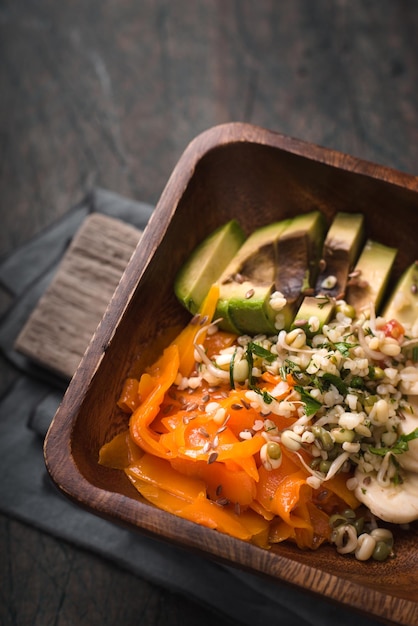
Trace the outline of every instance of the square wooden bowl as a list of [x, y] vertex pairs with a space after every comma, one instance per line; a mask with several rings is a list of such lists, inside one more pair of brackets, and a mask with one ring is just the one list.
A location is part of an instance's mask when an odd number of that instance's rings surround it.
[[399, 249], [393, 279], [418, 257], [418, 178], [246, 124], [235, 123], [215, 127], [199, 135], [185, 150], [173, 172], [146, 229], [52, 423], [45, 442], [45, 459], [51, 477], [61, 490], [74, 501], [101, 516], [243, 569], [300, 587], [389, 623], [414, 625], [418, 624], [418, 534], [416, 525], [396, 538], [396, 558], [385, 563], [361, 562], [339, 555], [328, 545], [314, 552], [305, 552], [288, 543], [280, 544], [267, 551], [159, 510], [142, 500], [122, 472], [98, 465], [98, 453], [101, 446], [126, 427], [128, 418], [116, 406], [123, 382], [128, 375], [137, 375], [151, 363], [189, 318], [174, 296], [173, 283], [176, 272], [196, 245], [210, 232], [233, 217], [237, 217], [247, 232], [270, 222], [319, 208], [329, 220], [338, 211], [365, 213], [367, 235], [382, 243]]

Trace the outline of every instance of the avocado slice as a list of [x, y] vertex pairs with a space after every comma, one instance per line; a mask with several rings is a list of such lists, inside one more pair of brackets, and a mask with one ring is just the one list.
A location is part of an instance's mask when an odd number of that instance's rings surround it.
[[[218, 280], [220, 291], [215, 317], [223, 319], [220, 323], [221, 328], [238, 334], [247, 333], [257, 334], [258, 332], [269, 333], [275, 332], [274, 325], [274, 318], [270, 319], [267, 304], [274, 287], [274, 280], [276, 264], [276, 241], [291, 220], [282, 220], [257, 229], [249, 236], [227, 266]], [[257, 310], [260, 314], [257, 322]], [[247, 322], [245, 311], [248, 310]]]
[[180, 303], [193, 314], [197, 312], [212, 284], [216, 282], [230, 261], [242, 245], [246, 238], [243, 230], [236, 219], [232, 219], [214, 231], [197, 246], [177, 274], [174, 284], [174, 291]]
[[360, 214], [340, 212], [336, 214], [325, 238], [320, 266], [315, 289], [315, 295], [326, 295], [331, 298], [341, 299], [345, 293], [349, 273], [353, 267], [358, 255], [363, 240], [364, 226], [364, 216]]
[[376, 312], [378, 312], [388, 283], [397, 252], [395, 248], [388, 247], [375, 241], [368, 239], [363, 249], [352, 273], [348, 281], [345, 299], [348, 304], [354, 307], [357, 317], [369, 311], [370, 304], [373, 304]]
[[[303, 328], [307, 336], [312, 336], [317, 332], [321, 330], [324, 324], [326, 324], [332, 319], [335, 308], [335, 300], [324, 296], [319, 295], [317, 296], [305, 296], [295, 316], [292, 324], [292, 328]], [[315, 324], [313, 323], [312, 318], [315, 318]]]
[[396, 319], [409, 330], [417, 321], [418, 317], [418, 260], [417, 260], [405, 270], [394, 289], [383, 311], [383, 315], [386, 320]]
[[[322, 248], [324, 235], [324, 220], [320, 211], [313, 211], [258, 230], [247, 240], [231, 263], [235, 270], [239, 267], [240, 286], [235, 283], [227, 285], [222, 284], [217, 314], [224, 316], [229, 329], [233, 328], [241, 333], [254, 334], [276, 334], [281, 328], [289, 328], [303, 290], [312, 286], [312, 274], [315, 268]], [[277, 292], [278, 298], [272, 297]]]
[[258, 285], [250, 281], [245, 281], [240, 284], [234, 284], [228, 292], [228, 321], [238, 334], [247, 334], [252, 335], [265, 334], [269, 335], [276, 334], [274, 311], [269, 306], [269, 302], [274, 289], [273, 284], [267, 285]]
[[319, 258], [322, 251], [325, 233], [325, 224], [323, 215], [318, 211], [315, 211], [295, 217], [280, 237], [277, 243], [277, 267], [275, 281], [275, 289], [283, 295], [287, 303], [281, 312], [283, 327], [288, 329], [293, 319], [296, 310], [302, 299], [304, 294], [313, 291], [317, 270]]

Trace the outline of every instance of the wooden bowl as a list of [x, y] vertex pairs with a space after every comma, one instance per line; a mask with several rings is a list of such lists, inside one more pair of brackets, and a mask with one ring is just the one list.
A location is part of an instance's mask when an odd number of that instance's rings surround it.
[[396, 558], [385, 563], [361, 562], [341, 556], [328, 546], [313, 552], [300, 551], [291, 544], [283, 543], [267, 551], [159, 510], [142, 500], [122, 472], [97, 465], [100, 446], [126, 427], [128, 417], [118, 410], [116, 403], [124, 379], [129, 375], [138, 375], [174, 336], [189, 318], [173, 295], [173, 282], [176, 272], [195, 246], [214, 228], [236, 215], [248, 233], [260, 225], [318, 208], [330, 219], [336, 211], [364, 212], [368, 235], [382, 243], [399, 249], [393, 279], [417, 257], [418, 209], [418, 178], [246, 124], [235, 123], [218, 126], [199, 135], [186, 149], [173, 172], [146, 229], [52, 423], [45, 442], [46, 464], [52, 479], [67, 496], [96, 514], [240, 568], [300, 587], [389, 623], [416, 625], [418, 621], [418, 566], [417, 527], [398, 533], [396, 540]]

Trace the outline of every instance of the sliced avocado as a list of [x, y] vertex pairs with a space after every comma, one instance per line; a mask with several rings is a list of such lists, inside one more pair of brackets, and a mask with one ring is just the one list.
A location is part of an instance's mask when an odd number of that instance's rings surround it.
[[316, 282], [315, 295], [325, 295], [335, 298], [342, 298], [345, 293], [349, 273], [353, 267], [358, 256], [363, 239], [364, 225], [364, 216], [360, 214], [355, 214], [341, 212], [336, 214], [326, 236], [323, 248], [319, 274]]
[[383, 315], [386, 320], [396, 319], [408, 329], [412, 327], [417, 322], [418, 316], [418, 259], [405, 270], [394, 289], [383, 311]]
[[[230, 265], [237, 270], [241, 285], [236, 284], [237, 273], [234, 280], [231, 284], [231, 266], [225, 273], [230, 281], [228, 285], [222, 284], [217, 313], [223, 316], [229, 329], [233, 328], [241, 333], [256, 334], [274, 334], [282, 328], [289, 328], [294, 316], [296, 307], [302, 296], [303, 290], [312, 287], [312, 273], [317, 266], [318, 257], [322, 249], [324, 234], [324, 222], [322, 214], [317, 210], [258, 230], [244, 244]], [[274, 292], [278, 292], [278, 298], [271, 299]], [[280, 301], [285, 301], [284, 307]]]
[[241, 284], [236, 284], [232, 286], [228, 293], [228, 309], [229, 323], [241, 334], [247, 334], [251, 335], [264, 334], [271, 335], [277, 333], [275, 326], [275, 317], [274, 312], [269, 306], [270, 297], [273, 291], [273, 284], [267, 285], [257, 285], [251, 281], [245, 281]]
[[[282, 220], [257, 229], [248, 238], [240, 248], [217, 281], [220, 287], [220, 293], [215, 318], [222, 318], [220, 325], [223, 329], [238, 333], [275, 332], [274, 323], [267, 315], [268, 311], [267, 304], [274, 287], [274, 280], [276, 264], [276, 246], [277, 240], [291, 220]], [[245, 312], [248, 308], [248, 325], [245, 321]], [[257, 311], [259, 311], [259, 322], [257, 322]]]
[[305, 296], [295, 316], [292, 324], [292, 328], [303, 328], [308, 336], [311, 336], [322, 329], [323, 325], [328, 323], [332, 319], [335, 308], [335, 300], [327, 297], [328, 296]]
[[275, 279], [275, 290], [281, 293], [288, 302], [281, 313], [283, 318], [283, 327], [288, 328], [301, 301], [304, 293], [308, 293], [313, 289], [316, 276], [319, 258], [322, 251], [325, 233], [325, 225], [323, 215], [318, 211], [314, 211], [307, 214], [300, 215], [294, 218], [291, 223], [281, 235], [277, 243], [277, 269]]
[[220, 276], [230, 261], [235, 255], [245, 240], [245, 235], [238, 221], [233, 219], [215, 230], [196, 247], [176, 276], [174, 284], [174, 291], [179, 301], [193, 314], [197, 312], [211, 286]]
[[348, 304], [355, 308], [357, 318], [363, 313], [368, 313], [372, 303], [377, 313], [378, 312], [387, 286], [397, 252], [397, 250], [369, 239], [366, 243], [361, 253], [353, 272], [348, 281], [345, 299]]

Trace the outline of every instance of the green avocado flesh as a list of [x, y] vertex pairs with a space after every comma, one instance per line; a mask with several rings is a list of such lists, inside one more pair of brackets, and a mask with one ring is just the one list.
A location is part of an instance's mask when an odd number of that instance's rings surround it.
[[406, 327], [407, 329], [415, 324], [418, 318], [418, 261], [416, 261], [407, 268], [396, 285], [384, 309], [383, 314], [387, 320], [396, 319]]
[[277, 241], [281, 234], [289, 224], [291, 220], [283, 220], [258, 229], [251, 234], [217, 280], [220, 290], [218, 305], [215, 314], [215, 318], [222, 318], [220, 325], [224, 330], [240, 333], [275, 333], [274, 321], [269, 314], [268, 303], [274, 287], [274, 280], [276, 268], [276, 249]]
[[370, 305], [373, 305], [376, 312], [378, 313], [391, 273], [397, 252], [397, 250], [383, 245], [372, 240], [368, 240], [365, 245], [357, 262], [351, 277], [347, 283], [346, 298], [347, 303], [354, 307], [357, 317], [363, 313], [367, 315], [370, 310]]
[[[362, 214], [337, 212], [327, 231], [323, 215], [317, 210], [259, 228], [246, 238], [237, 220], [232, 220], [207, 237], [194, 251], [176, 277], [175, 292], [180, 302], [193, 314], [197, 312], [213, 283], [219, 285], [219, 297], [214, 317], [221, 329], [241, 335], [276, 334], [282, 329], [301, 327], [309, 334], [316, 332], [333, 317], [339, 299], [345, 299], [356, 317], [367, 315], [372, 304], [379, 315], [397, 252], [396, 250], [369, 239], [364, 245], [364, 218]], [[418, 260], [403, 275], [382, 313], [387, 319], [393, 317], [406, 324], [414, 324], [418, 317]]]
[[[220, 285], [220, 295], [216, 316], [224, 318], [221, 327], [235, 332], [251, 334], [275, 334], [281, 328], [289, 327], [294, 315], [296, 305], [301, 300], [303, 289], [311, 287], [313, 270], [316, 266], [322, 246], [324, 234], [324, 223], [322, 215], [318, 210], [307, 214], [300, 215], [290, 220], [285, 220], [257, 230], [248, 238], [219, 281]], [[271, 306], [271, 297], [274, 292], [280, 292], [288, 302], [282, 309], [276, 310]]]
[[[304, 297], [300, 307], [296, 313], [291, 328], [302, 327], [308, 335], [310, 335], [321, 329], [323, 325], [328, 323], [331, 319], [335, 310], [335, 301], [326, 297], [320, 296], [308, 296]], [[311, 318], [317, 319], [318, 327], [312, 328], [310, 325]]]
[[238, 251], [245, 239], [245, 235], [237, 220], [233, 219], [217, 229], [198, 245], [177, 274], [174, 285], [174, 292], [181, 303], [193, 314], [197, 312], [212, 284], [216, 282], [218, 278], [230, 261]]

